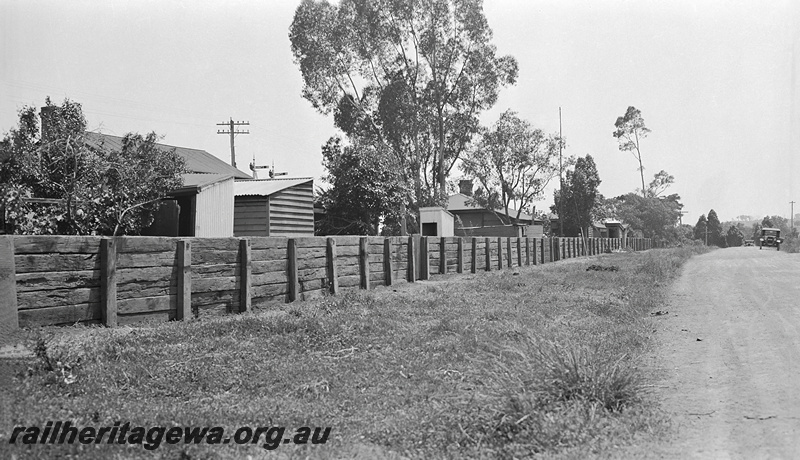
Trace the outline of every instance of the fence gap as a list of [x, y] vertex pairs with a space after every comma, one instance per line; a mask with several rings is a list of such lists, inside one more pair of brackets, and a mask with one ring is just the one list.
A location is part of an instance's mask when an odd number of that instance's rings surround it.
[[457, 242], [457, 273], [461, 274], [463, 271], [464, 259], [463, 238], [458, 237]]
[[391, 286], [393, 283], [392, 256], [392, 243], [391, 238], [384, 238], [383, 257], [384, 281], [386, 286]]
[[239, 312], [248, 312], [252, 310], [252, 293], [251, 289], [252, 281], [252, 257], [250, 239], [242, 239], [240, 242], [240, 305]]
[[414, 246], [414, 240], [413, 236], [408, 236], [407, 253], [407, 281], [413, 284], [416, 280], [416, 254]]
[[439, 263], [439, 274], [447, 274], [446, 251], [446, 237], [440, 237]]
[[192, 316], [191, 303], [191, 291], [192, 287], [191, 278], [192, 273], [191, 256], [191, 242], [187, 240], [179, 240], [177, 243], [177, 261], [178, 265], [177, 270], [178, 277], [177, 282], [176, 320], [188, 320]]
[[297, 300], [299, 292], [298, 265], [297, 260], [297, 251], [296, 240], [293, 238], [288, 239], [287, 254], [288, 270], [287, 268], [288, 291], [288, 296], [289, 302], [293, 302]]
[[476, 273], [477, 271], [477, 238], [473, 237], [471, 239], [471, 273]]
[[370, 280], [369, 273], [370, 275], [369, 258], [369, 246], [367, 237], [359, 237], [359, 263], [360, 285], [361, 289], [370, 290]]

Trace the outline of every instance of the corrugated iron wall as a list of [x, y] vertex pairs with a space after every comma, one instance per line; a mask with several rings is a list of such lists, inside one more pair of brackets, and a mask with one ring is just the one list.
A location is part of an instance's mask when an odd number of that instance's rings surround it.
[[195, 237], [233, 237], [234, 207], [233, 192], [234, 182], [232, 178], [214, 184], [204, 189], [196, 196]]
[[270, 236], [314, 236], [313, 189], [312, 182], [308, 182], [291, 187], [269, 196], [269, 206]]

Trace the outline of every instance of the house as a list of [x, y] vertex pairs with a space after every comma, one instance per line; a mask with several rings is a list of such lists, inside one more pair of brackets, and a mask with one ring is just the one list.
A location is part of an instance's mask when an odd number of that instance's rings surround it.
[[314, 236], [314, 227], [313, 178], [278, 178], [236, 181], [234, 185], [234, 209], [233, 232], [235, 236]]
[[[487, 209], [470, 202], [472, 198], [472, 180], [462, 180], [459, 184], [461, 192], [448, 196], [447, 211], [453, 215], [455, 223], [455, 235], [460, 236], [515, 237], [534, 236], [537, 232], [539, 236], [543, 232], [534, 228], [536, 224], [532, 215], [523, 212], [519, 214], [518, 222], [514, 224], [505, 223], [517, 217], [517, 210], [509, 208], [507, 215], [505, 210], [493, 210]], [[541, 228], [541, 222], [537, 223]]]
[[[233, 236], [234, 218], [234, 179], [251, 179], [249, 175], [228, 164], [204, 150], [158, 144], [159, 149], [168, 150], [174, 149], [177, 154], [185, 160], [188, 172], [183, 175], [184, 184], [181, 188], [171, 191], [154, 217], [154, 223], [143, 234], [154, 236], [228, 237]], [[85, 134], [88, 142], [94, 146], [121, 150], [123, 137], [90, 132]]]
[[624, 239], [628, 236], [629, 226], [617, 220], [611, 219], [605, 219], [607, 220], [593, 222], [587, 233], [587, 237], [600, 238], [620, 238]]

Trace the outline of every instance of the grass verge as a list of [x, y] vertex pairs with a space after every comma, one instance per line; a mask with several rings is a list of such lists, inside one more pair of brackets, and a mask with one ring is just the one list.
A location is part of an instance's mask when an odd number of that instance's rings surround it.
[[[25, 361], [12, 386], [0, 393], [0, 452], [38, 459], [70, 454], [88, 458], [333, 458], [459, 458], [584, 457], [610, 454], [618, 447], [664, 431], [666, 421], [650, 404], [639, 366], [650, 344], [649, 314], [663, 308], [665, 289], [684, 261], [703, 248], [687, 247], [608, 255], [485, 274], [436, 277], [434, 281], [342, 295], [255, 313], [184, 323], [169, 323], [137, 328], [53, 328], [34, 331], [31, 345], [37, 357]], [[157, 450], [146, 450], [140, 445], [8, 445], [13, 426], [42, 426], [48, 421], [69, 420], [80, 426], [111, 426], [116, 422], [145, 426], [223, 426], [229, 433], [241, 426], [332, 426], [327, 445], [284, 445], [270, 452], [257, 445], [162, 444]], [[589, 266], [617, 266], [618, 270], [588, 270]]]

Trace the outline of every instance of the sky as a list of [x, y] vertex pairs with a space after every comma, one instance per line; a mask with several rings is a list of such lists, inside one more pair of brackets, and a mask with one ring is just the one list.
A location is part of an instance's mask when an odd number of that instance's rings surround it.
[[[687, 213], [682, 222], [693, 224], [713, 208], [723, 222], [739, 216], [790, 215], [790, 201], [800, 201], [800, 2], [784, 1], [691, 0], [651, 1], [615, 0], [484, 0], [484, 8], [499, 55], [512, 54], [520, 63], [517, 85], [503, 89], [496, 106], [481, 116], [487, 126], [510, 108], [536, 127], [555, 134], [559, 129], [559, 106], [567, 155], [593, 155], [601, 179], [600, 192], [608, 197], [629, 193], [641, 186], [637, 160], [628, 152], [621, 152], [613, 135], [615, 121], [631, 105], [639, 109], [651, 134], [640, 143], [647, 182], [662, 169], [676, 177], [668, 193], [679, 193]], [[249, 173], [251, 158], [294, 176], [311, 176], [318, 185], [323, 174], [320, 147], [337, 131], [330, 116], [321, 115], [301, 96], [302, 77], [292, 58], [288, 32], [298, 1], [115, 0], [111, 1], [0, 0], [0, 135], [17, 125], [17, 111], [24, 106], [43, 106], [46, 95], [59, 104], [65, 97], [82, 104], [89, 129], [115, 135], [155, 131], [165, 144], [202, 149], [230, 162], [230, 138], [217, 132], [227, 120], [249, 122], [248, 133], [235, 137], [238, 168]], [[553, 203], [550, 190], [536, 208], [545, 210]]]

